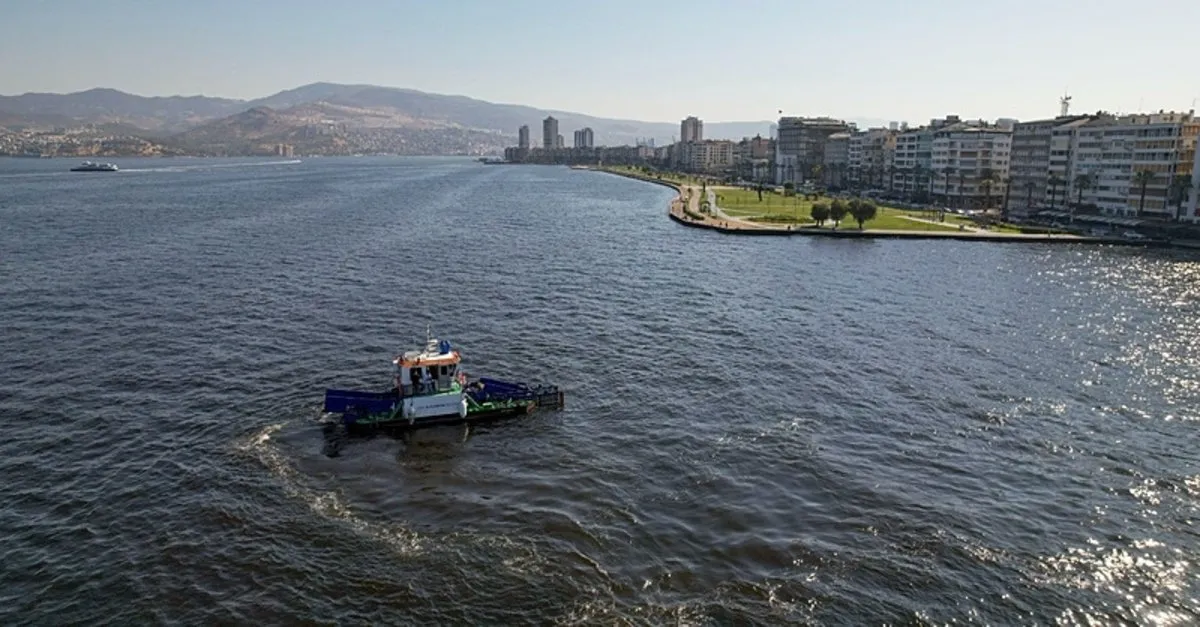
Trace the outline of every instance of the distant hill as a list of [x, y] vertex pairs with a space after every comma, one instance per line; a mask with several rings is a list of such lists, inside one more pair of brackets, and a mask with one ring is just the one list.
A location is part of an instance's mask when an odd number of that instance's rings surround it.
[[0, 96], [0, 109], [19, 115], [56, 115], [80, 122], [99, 124], [120, 123], [147, 130], [179, 131], [215, 118], [231, 114], [245, 107], [241, 101], [201, 96], [144, 97], [106, 88], [98, 88], [72, 94], [28, 93], [17, 96]]
[[48, 127], [65, 126], [75, 123], [72, 119], [65, 116], [50, 114], [19, 114], [8, 111], [0, 110], [0, 127], [18, 129], [40, 127]]
[[498, 133], [463, 128], [435, 121], [415, 119], [391, 112], [318, 102], [304, 104], [280, 110], [259, 105], [235, 115], [210, 122], [164, 140], [168, 145], [189, 153], [215, 156], [273, 154], [279, 144], [292, 145], [297, 154], [343, 155], [361, 153], [378, 153], [419, 155], [442, 154], [493, 154], [508, 145], [507, 138]]
[[[541, 143], [541, 121], [550, 114], [558, 119], [560, 132], [570, 145], [573, 131], [586, 126], [594, 130], [596, 144], [620, 145], [650, 138], [663, 145], [679, 135], [679, 124], [602, 118], [579, 113], [545, 110], [529, 106], [494, 103], [456, 95], [434, 94], [408, 89], [362, 85], [314, 83], [251, 101], [195, 96], [145, 97], [102, 88], [69, 94], [30, 93], [17, 96], [0, 96], [0, 110], [27, 121], [33, 116], [55, 116], [57, 126], [78, 123], [109, 125], [126, 130], [141, 129], [143, 135], [159, 138], [179, 134], [178, 140], [184, 144], [216, 146], [226, 141], [238, 144], [294, 137], [298, 128], [304, 128], [301, 139], [312, 139], [314, 124], [331, 121], [350, 134], [362, 129], [393, 129], [426, 136], [420, 141], [431, 140], [434, 132], [457, 134], [462, 145], [515, 143], [518, 126], [529, 125], [535, 143]], [[749, 122], [705, 123], [705, 137], [731, 139], [768, 133], [769, 121]], [[260, 123], [266, 125], [258, 131], [248, 128]]]

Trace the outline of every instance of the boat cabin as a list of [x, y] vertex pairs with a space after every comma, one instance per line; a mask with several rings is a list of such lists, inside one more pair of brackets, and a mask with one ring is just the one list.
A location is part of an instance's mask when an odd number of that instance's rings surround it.
[[459, 369], [461, 357], [457, 351], [452, 350], [449, 342], [445, 340], [430, 339], [424, 350], [406, 352], [392, 361], [396, 367], [396, 375], [395, 384], [402, 397], [427, 395], [455, 391], [455, 384], [461, 386], [463, 376]]

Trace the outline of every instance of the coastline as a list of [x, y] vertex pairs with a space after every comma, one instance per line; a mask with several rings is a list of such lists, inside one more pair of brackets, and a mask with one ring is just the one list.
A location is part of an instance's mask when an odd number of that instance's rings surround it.
[[699, 193], [691, 193], [689, 206], [685, 206], [685, 189], [696, 187], [670, 181], [601, 167], [585, 166], [572, 166], [577, 169], [606, 173], [632, 179], [666, 186], [676, 190], [678, 196], [670, 202], [668, 218], [684, 226], [734, 235], [771, 236], [804, 236], [841, 238], [932, 239], [970, 241], [1113, 245], [1139, 247], [1171, 247], [1171, 243], [1135, 241], [1125, 239], [1071, 235], [957, 231], [911, 231], [872, 229], [859, 230], [853, 227], [839, 230], [807, 226], [794, 228], [790, 225], [762, 224], [736, 220], [723, 220], [699, 213]]

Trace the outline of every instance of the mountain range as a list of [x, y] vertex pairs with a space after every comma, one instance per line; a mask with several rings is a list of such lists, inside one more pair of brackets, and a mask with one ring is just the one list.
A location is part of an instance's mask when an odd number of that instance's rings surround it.
[[[541, 143], [541, 121], [550, 114], [559, 120], [560, 132], [570, 146], [574, 129], [592, 127], [597, 145], [621, 145], [652, 138], [661, 146], [679, 135], [679, 124], [603, 118], [578, 113], [540, 109], [529, 106], [494, 103], [462, 96], [427, 93], [416, 90], [378, 86], [314, 83], [255, 100], [240, 100], [202, 96], [145, 97], [103, 87], [69, 94], [33, 93], [0, 97], [0, 127], [95, 125], [111, 132], [132, 135], [198, 154], [253, 154], [279, 143], [295, 144], [297, 152], [312, 154], [340, 154], [348, 152], [395, 152], [401, 154], [486, 154], [516, 143], [517, 127], [528, 124], [535, 145]], [[769, 133], [770, 121], [705, 123], [705, 138], [733, 139]]]

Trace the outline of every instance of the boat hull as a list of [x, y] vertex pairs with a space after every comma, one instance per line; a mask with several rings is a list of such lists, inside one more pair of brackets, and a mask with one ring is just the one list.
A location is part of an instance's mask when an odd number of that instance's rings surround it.
[[341, 421], [347, 432], [355, 434], [365, 434], [379, 432], [397, 433], [435, 427], [483, 424], [525, 415], [533, 412], [536, 407], [531, 404], [526, 406], [489, 409], [471, 412], [464, 416], [457, 414], [424, 417], [411, 420], [402, 418], [385, 418], [377, 420], [349, 421]]

